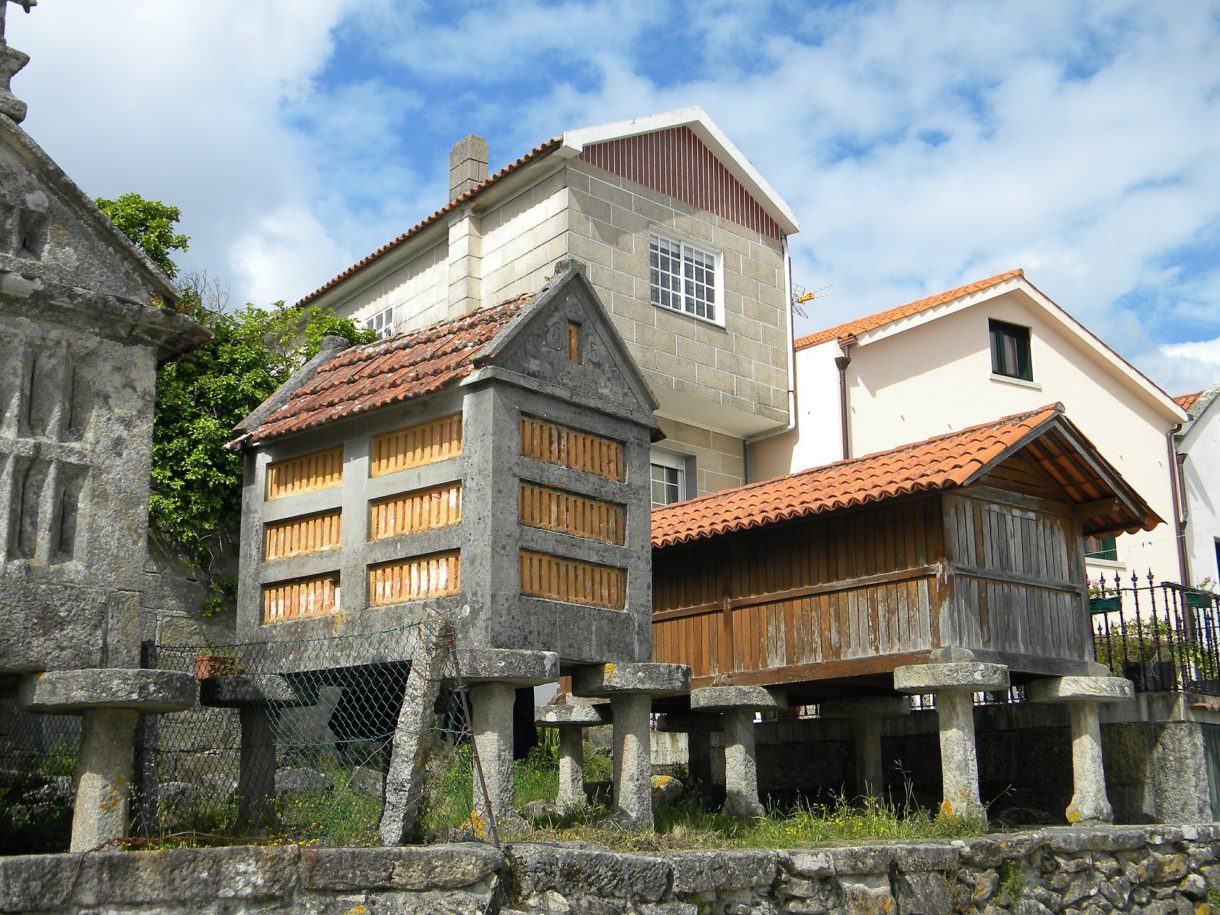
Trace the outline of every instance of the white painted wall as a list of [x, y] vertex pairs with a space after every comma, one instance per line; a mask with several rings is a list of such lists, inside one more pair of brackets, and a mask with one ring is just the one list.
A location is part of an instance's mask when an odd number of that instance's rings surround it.
[[1220, 401], [1220, 393], [1207, 409], [1191, 411], [1195, 418], [1179, 445], [1179, 452], [1186, 455], [1182, 473], [1187, 513], [1186, 538], [1192, 583], [1196, 585], [1209, 576], [1213, 582], [1220, 581], [1220, 571], [1217, 567], [1217, 543], [1220, 539]]
[[[1154, 570], [1160, 578], [1179, 579], [1166, 434], [1176, 423], [1088, 348], [1017, 289], [898, 333], [852, 347], [848, 376], [852, 455], [861, 456], [1057, 402], [1064, 403], [1068, 416], [1167, 523], [1151, 531], [1118, 537], [1119, 563], [1097, 563], [1090, 574]], [[834, 342], [797, 353], [798, 415], [803, 423], [810, 413], [815, 417], [813, 434], [792, 437], [787, 446], [790, 473], [839, 458], [838, 424], [827, 416], [838, 411], [838, 378], [832, 362], [839, 348]], [[990, 317], [1031, 328], [1032, 383], [992, 376], [988, 322]], [[768, 470], [777, 461], [773, 453], [768, 459]]]
[[797, 351], [795, 358], [796, 372], [795, 399], [796, 425], [791, 431], [759, 441], [751, 446], [751, 477], [760, 480], [830, 463], [842, 457], [842, 429], [839, 396], [839, 373], [834, 360], [843, 353], [837, 342], [832, 341]]

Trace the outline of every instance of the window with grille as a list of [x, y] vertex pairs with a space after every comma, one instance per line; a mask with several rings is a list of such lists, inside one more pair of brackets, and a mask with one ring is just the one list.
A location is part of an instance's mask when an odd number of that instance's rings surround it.
[[364, 321], [364, 328], [374, 330], [379, 338], [386, 338], [393, 335], [393, 318], [394, 308], [391, 306], [376, 313]]
[[994, 374], [1032, 382], [1032, 367], [1030, 351], [1030, 328], [990, 319], [989, 326], [992, 361], [992, 370]]
[[720, 323], [722, 319], [719, 310], [717, 284], [717, 256], [714, 252], [703, 250], [689, 244], [653, 234], [650, 238], [650, 279], [652, 304]]
[[1099, 537], [1085, 537], [1085, 559], [1091, 559], [1109, 561], [1118, 561], [1115, 535], [1110, 535]]

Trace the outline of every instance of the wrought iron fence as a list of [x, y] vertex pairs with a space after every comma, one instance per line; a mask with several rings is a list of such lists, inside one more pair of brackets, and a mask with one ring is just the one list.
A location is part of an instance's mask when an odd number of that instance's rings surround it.
[[1185, 691], [1220, 695], [1220, 626], [1216, 594], [1166, 581], [1157, 582], [1151, 571], [1145, 577], [1134, 573], [1128, 578], [1090, 580], [1090, 606], [1096, 660], [1110, 669], [1113, 674], [1132, 680], [1137, 691]]

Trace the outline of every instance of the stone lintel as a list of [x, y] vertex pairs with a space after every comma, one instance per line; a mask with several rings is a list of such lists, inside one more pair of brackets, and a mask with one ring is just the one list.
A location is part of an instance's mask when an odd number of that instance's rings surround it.
[[600, 698], [636, 693], [657, 697], [684, 695], [690, 693], [690, 669], [687, 665], [662, 663], [630, 662], [621, 664], [609, 663], [598, 665], [576, 667], [573, 677], [573, 694], [581, 697]]
[[690, 701], [692, 711], [711, 712], [718, 712], [736, 709], [758, 711], [783, 709], [787, 708], [786, 698], [782, 692], [773, 692], [761, 686], [711, 686], [691, 690]]
[[900, 692], [917, 694], [956, 690], [967, 691], [995, 691], [1008, 689], [1010, 684], [1007, 666], [998, 664], [977, 662], [949, 662], [902, 666], [894, 669], [894, 688]]
[[1026, 695], [1030, 702], [1057, 703], [1084, 701], [1096, 703], [1108, 703], [1132, 700], [1135, 696], [1131, 680], [1113, 676], [1065, 676], [1040, 679], [1033, 681], [1027, 686]]
[[535, 708], [535, 721], [537, 725], [544, 727], [564, 728], [573, 727], [587, 727], [603, 725], [611, 722], [612, 717], [610, 705], [548, 705]]
[[52, 671], [27, 677], [19, 689], [18, 702], [25, 711], [53, 714], [73, 714], [94, 709], [124, 709], [147, 713], [165, 713], [185, 710], [194, 706], [196, 698], [196, 680], [192, 674], [177, 671], [113, 668]]
[[819, 703], [820, 716], [824, 718], [845, 719], [861, 717], [898, 717], [910, 714], [911, 708], [909, 700], [902, 696], [875, 696], [826, 701]]
[[310, 706], [316, 703], [318, 697], [297, 692], [284, 677], [276, 675], [238, 675], [209, 678], [200, 682], [200, 704], [205, 707], [238, 708], [246, 706], [281, 707], [295, 707]]
[[528, 650], [496, 649], [458, 649], [457, 660], [463, 680], [469, 684], [498, 682], [518, 687], [534, 686], [559, 681], [559, 658], [555, 652]]

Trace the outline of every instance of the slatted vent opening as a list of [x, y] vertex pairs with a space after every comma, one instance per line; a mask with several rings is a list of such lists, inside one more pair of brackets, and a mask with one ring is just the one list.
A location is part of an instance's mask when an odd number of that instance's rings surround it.
[[523, 415], [521, 419], [521, 452], [523, 456], [536, 460], [599, 476], [617, 482], [624, 481], [624, 448], [622, 442], [575, 429], [535, 417]]
[[459, 523], [461, 519], [461, 482], [455, 481], [434, 487], [390, 496], [370, 502], [370, 514], [369, 533], [370, 540], [379, 540], [401, 536], [421, 531], [443, 528]]
[[281, 582], [263, 587], [262, 623], [267, 624], [332, 615], [339, 610], [339, 577], [337, 573], [331, 573], [326, 575]]
[[264, 529], [264, 560], [269, 561], [315, 553], [338, 548], [341, 544], [341, 511], [337, 510], [288, 519], [266, 525]]
[[526, 550], [520, 550], [520, 571], [521, 593], [526, 596], [621, 610], [625, 605], [626, 573], [624, 569]]
[[370, 476], [374, 477], [434, 463], [458, 456], [462, 453], [462, 415], [458, 413], [373, 437], [371, 443]]
[[574, 536], [614, 544], [623, 545], [625, 537], [625, 511], [622, 505], [522, 481], [520, 496], [520, 524], [530, 527], [570, 534]]
[[460, 589], [460, 553], [456, 550], [388, 562], [369, 568], [368, 594], [370, 607], [457, 594]]
[[342, 480], [343, 456], [342, 445], [333, 448], [315, 452], [295, 458], [271, 463], [267, 468], [266, 499], [271, 500], [339, 486]]

